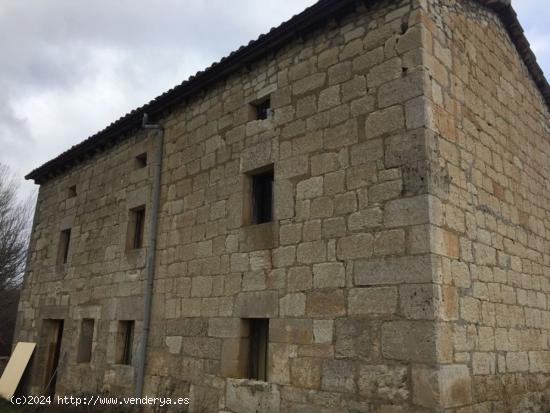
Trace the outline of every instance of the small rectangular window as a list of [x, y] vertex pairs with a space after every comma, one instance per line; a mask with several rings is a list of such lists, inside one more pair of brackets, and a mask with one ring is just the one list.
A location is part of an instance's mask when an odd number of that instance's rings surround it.
[[255, 319], [248, 319], [249, 326], [248, 373], [247, 375], [249, 379], [267, 381], [268, 342], [269, 332], [269, 319], [253, 318]]
[[79, 343], [77, 358], [77, 363], [88, 363], [91, 361], [93, 340], [94, 332], [94, 319], [83, 319], [81, 323], [81, 327]]
[[139, 249], [143, 247], [144, 228], [145, 222], [145, 206], [141, 206], [130, 210], [129, 222], [128, 227], [127, 250], [135, 249]]
[[71, 234], [71, 229], [68, 229], [61, 231], [60, 236], [58, 252], [57, 263], [60, 264], [66, 264], [68, 260], [68, 256], [70, 244]]
[[135, 157], [135, 169], [139, 169], [144, 168], [147, 166], [147, 153], [145, 152]]
[[118, 329], [116, 341], [116, 363], [129, 365], [132, 361], [132, 350], [133, 346], [134, 326], [134, 320], [127, 320], [125, 321], [119, 321], [118, 325]]
[[273, 169], [272, 167], [268, 170], [251, 176], [252, 182], [252, 203], [251, 207], [252, 215], [252, 224], [260, 224], [269, 222], [273, 220], [273, 182], [274, 178]]
[[271, 116], [272, 111], [271, 106], [270, 99], [271, 98], [267, 97], [262, 99], [255, 102], [251, 103], [251, 120], [264, 120]]
[[76, 197], [77, 194], [76, 185], [73, 185], [69, 187], [68, 192], [68, 198], [71, 198]]

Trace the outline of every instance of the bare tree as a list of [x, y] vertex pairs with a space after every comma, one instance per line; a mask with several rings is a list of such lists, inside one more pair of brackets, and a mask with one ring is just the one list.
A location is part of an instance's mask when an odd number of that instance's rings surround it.
[[0, 164], [0, 308], [0, 355], [5, 355], [10, 353], [20, 291], [23, 275], [29, 237], [33, 203], [31, 199], [23, 201], [18, 198], [18, 187], [17, 182], [6, 165]]

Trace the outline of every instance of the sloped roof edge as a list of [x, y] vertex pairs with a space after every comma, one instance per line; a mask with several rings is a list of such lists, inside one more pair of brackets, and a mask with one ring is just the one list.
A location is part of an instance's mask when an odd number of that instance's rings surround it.
[[530, 44], [526, 37], [523, 29], [516, 13], [511, 4], [511, 0], [475, 0], [487, 6], [494, 11], [500, 18], [508, 32], [519, 54], [526, 66], [543, 97], [549, 110], [550, 110], [550, 86], [546, 78], [542, 69], [538, 63], [535, 55], [531, 48]]
[[[221, 80], [246, 65], [269, 53], [284, 44], [295, 36], [309, 32], [319, 25], [325, 23], [327, 19], [344, 14], [355, 8], [359, 1], [355, 0], [320, 0], [297, 15], [242, 47], [186, 80], [142, 106], [133, 110], [112, 123], [105, 128], [35, 169], [24, 178], [33, 179], [37, 183], [41, 183], [51, 177], [63, 172], [93, 153], [115, 144], [121, 139], [123, 134], [139, 127], [143, 113], [147, 113], [153, 117], [191, 96], [217, 81]], [[550, 86], [539, 65], [509, 0], [475, 0], [496, 12], [504, 24], [511, 38], [550, 110]]]

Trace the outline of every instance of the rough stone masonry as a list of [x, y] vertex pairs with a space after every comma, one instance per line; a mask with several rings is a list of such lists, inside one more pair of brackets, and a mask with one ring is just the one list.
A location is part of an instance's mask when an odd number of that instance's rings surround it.
[[[550, 408], [549, 97], [546, 79], [536, 75], [536, 65], [520, 42], [507, 2], [463, 0], [340, 1], [324, 0], [279, 28], [29, 174], [40, 186], [28, 265], [18, 318], [17, 339], [39, 343], [26, 387], [37, 395], [45, 391], [54, 369], [57, 394], [98, 393], [133, 395], [143, 319], [144, 272], [151, 215], [152, 160], [156, 133], [140, 129], [135, 117], [148, 110], [165, 129], [151, 332], [147, 345], [145, 394], [190, 397], [189, 412], [548, 412]], [[252, 59], [245, 55], [260, 44], [265, 52]], [[198, 82], [215, 72], [208, 84]]]

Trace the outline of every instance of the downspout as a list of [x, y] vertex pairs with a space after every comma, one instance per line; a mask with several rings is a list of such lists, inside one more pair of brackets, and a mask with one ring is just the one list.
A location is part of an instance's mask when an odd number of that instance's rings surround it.
[[164, 130], [161, 125], [148, 123], [148, 115], [144, 113], [141, 125], [143, 129], [153, 129], [158, 131], [158, 138], [152, 166], [154, 170], [152, 193], [150, 224], [147, 247], [146, 280], [144, 303], [143, 326], [141, 344], [138, 355], [137, 368], [136, 397], [142, 397], [144, 384], [147, 346], [150, 329], [152, 300], [153, 294], [153, 285], [154, 281], [158, 222], [160, 194], [160, 187], [164, 134]]

